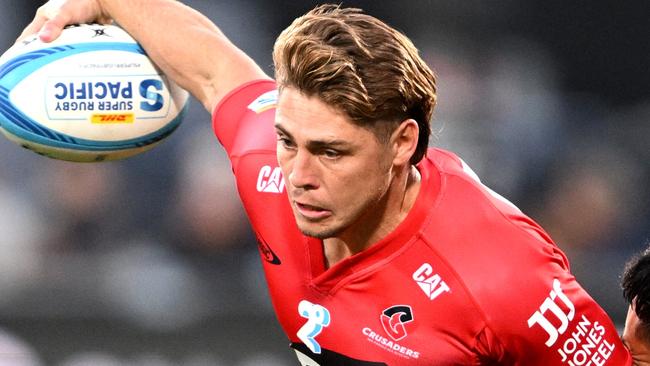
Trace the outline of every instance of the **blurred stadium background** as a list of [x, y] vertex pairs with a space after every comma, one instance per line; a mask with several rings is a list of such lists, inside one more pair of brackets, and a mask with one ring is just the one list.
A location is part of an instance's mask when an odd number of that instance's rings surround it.
[[[195, 102], [181, 128], [163, 145], [143, 155], [122, 162], [82, 165], [47, 160], [0, 138], [0, 365], [37, 366], [296, 365], [269, 305], [256, 247], [234, 189], [228, 161], [210, 132], [209, 115]], [[618, 283], [626, 258], [643, 248], [650, 237], [650, 4], [644, 0], [621, 1], [502, 0], [498, 2], [474, 0], [367, 1], [343, 1], [344, 5], [361, 7], [408, 34], [438, 74], [440, 91], [432, 144], [457, 151], [478, 173], [488, 185], [510, 199], [545, 227], [568, 255], [577, 278], [621, 326], [625, 309]], [[232, 40], [272, 73], [270, 53], [275, 36], [294, 18], [317, 4], [311, 1], [213, 0], [186, 0], [216, 22]], [[0, 49], [7, 49], [31, 18], [40, 1], [0, 0]]]

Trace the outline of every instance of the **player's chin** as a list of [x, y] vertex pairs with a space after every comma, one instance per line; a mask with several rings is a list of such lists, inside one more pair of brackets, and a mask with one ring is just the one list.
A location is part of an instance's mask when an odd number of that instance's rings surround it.
[[336, 236], [340, 230], [338, 228], [330, 227], [323, 225], [316, 225], [312, 223], [304, 223], [298, 222], [298, 227], [302, 234], [306, 236], [322, 240], [330, 238]]

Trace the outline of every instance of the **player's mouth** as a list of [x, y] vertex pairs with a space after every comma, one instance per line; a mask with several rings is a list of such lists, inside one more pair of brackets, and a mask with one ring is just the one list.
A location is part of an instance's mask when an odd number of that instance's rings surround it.
[[332, 215], [331, 211], [325, 209], [320, 207], [301, 203], [294, 201], [294, 204], [299, 214], [305, 218], [309, 220], [318, 220], [323, 219]]

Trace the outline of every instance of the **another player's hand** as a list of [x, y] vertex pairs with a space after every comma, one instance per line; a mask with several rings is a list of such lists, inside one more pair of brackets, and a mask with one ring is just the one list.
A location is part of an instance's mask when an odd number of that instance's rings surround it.
[[110, 18], [103, 10], [100, 0], [50, 0], [38, 9], [32, 22], [26, 27], [18, 38], [20, 40], [28, 36], [38, 33], [40, 39], [45, 42], [50, 42], [56, 39], [66, 25], [73, 24], [95, 22], [104, 24], [112, 22]]

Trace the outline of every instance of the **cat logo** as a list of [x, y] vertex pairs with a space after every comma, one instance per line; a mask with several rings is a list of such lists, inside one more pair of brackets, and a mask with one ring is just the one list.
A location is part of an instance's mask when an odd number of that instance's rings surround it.
[[279, 167], [273, 167], [266, 165], [261, 168], [258, 176], [257, 183], [256, 187], [258, 192], [269, 193], [283, 193], [285, 188], [285, 180]]
[[442, 294], [450, 291], [450, 288], [440, 275], [434, 272], [433, 267], [428, 263], [424, 263], [414, 272], [412, 277], [413, 279], [427, 296], [431, 300], [433, 300]]

